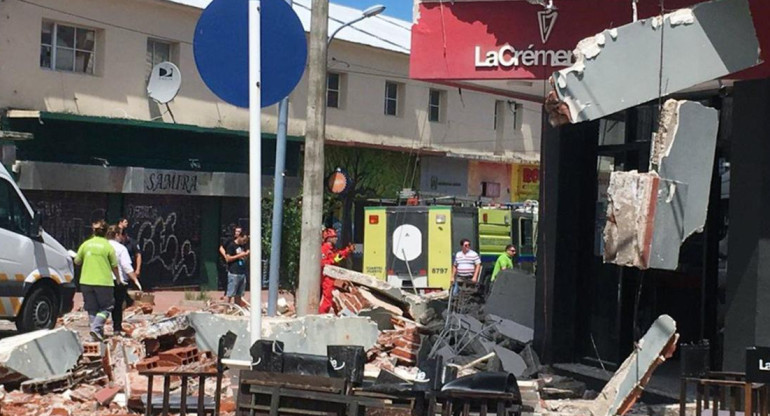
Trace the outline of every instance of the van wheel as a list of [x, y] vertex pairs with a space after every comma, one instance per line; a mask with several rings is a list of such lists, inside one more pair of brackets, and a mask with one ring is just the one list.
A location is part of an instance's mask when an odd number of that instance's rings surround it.
[[16, 321], [17, 329], [21, 332], [28, 332], [43, 329], [51, 329], [55, 326], [58, 315], [58, 310], [57, 297], [53, 290], [45, 286], [41, 286], [33, 290], [25, 300], [22, 310]]

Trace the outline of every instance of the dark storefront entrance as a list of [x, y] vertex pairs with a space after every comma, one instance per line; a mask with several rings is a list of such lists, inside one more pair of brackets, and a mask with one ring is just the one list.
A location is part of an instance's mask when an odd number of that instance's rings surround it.
[[[614, 369], [633, 350], [634, 341], [639, 339], [659, 315], [668, 314], [677, 321], [680, 341], [686, 343], [708, 339], [713, 346], [712, 355], [717, 365], [722, 352], [718, 332], [723, 325], [720, 312], [724, 303], [724, 287], [719, 288], [719, 243], [726, 235], [726, 225], [723, 219], [726, 204], [720, 200], [720, 166], [729, 160], [729, 138], [724, 123], [718, 141], [708, 218], [704, 232], [692, 235], [682, 246], [677, 271], [632, 269], [602, 263], [602, 234], [606, 218], [606, 191], [611, 171], [648, 171], [651, 136], [657, 128], [657, 102], [653, 102], [595, 122], [546, 130], [543, 152], [544, 172], [541, 204], [543, 208], [539, 265], [547, 264], [539, 270], [539, 292], [546, 294], [539, 301], [536, 312], [541, 318], [539, 324], [540, 346], [548, 362], [580, 362]], [[686, 97], [723, 111], [723, 120], [730, 112], [731, 98], [716, 94], [708, 97]]]

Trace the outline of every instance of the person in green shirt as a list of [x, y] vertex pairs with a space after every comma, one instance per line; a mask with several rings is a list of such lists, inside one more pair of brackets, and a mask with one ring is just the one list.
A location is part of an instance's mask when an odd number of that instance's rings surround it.
[[505, 253], [501, 254], [496, 261], [494, 267], [491, 277], [491, 281], [494, 282], [498, 274], [503, 270], [509, 269], [513, 268], [513, 262], [512, 260], [516, 253], [516, 248], [510, 244], [505, 247]]
[[112, 246], [105, 237], [108, 228], [105, 221], [101, 220], [92, 223], [93, 236], [81, 244], [74, 260], [75, 265], [82, 265], [80, 276], [80, 286], [84, 301], [84, 309], [88, 312], [92, 339], [98, 341], [104, 341], [104, 326], [114, 307], [114, 286], [113, 275], [118, 276], [118, 263], [116, 254]]

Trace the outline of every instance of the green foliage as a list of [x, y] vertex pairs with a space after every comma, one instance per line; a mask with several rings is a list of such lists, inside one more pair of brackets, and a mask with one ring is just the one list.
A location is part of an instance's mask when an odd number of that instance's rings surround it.
[[[300, 244], [301, 240], [301, 196], [296, 198], [284, 200], [283, 211], [281, 255], [281, 261], [279, 273], [279, 287], [283, 289], [295, 292], [298, 284]], [[262, 258], [269, 261], [271, 248], [273, 205], [273, 196], [271, 192], [268, 197], [262, 199]]]
[[417, 166], [416, 156], [405, 153], [357, 147], [353, 148], [333, 147], [327, 146], [325, 154], [325, 169], [327, 174], [339, 167], [345, 170], [354, 182], [354, 191], [350, 193], [352, 198], [372, 198], [376, 197], [389, 198], [396, 198], [402, 188], [413, 188], [419, 181], [419, 170]]
[[419, 181], [418, 156], [406, 153], [357, 147], [353, 148], [347, 148], [327, 146], [325, 154], [325, 168], [327, 175], [338, 167], [346, 171], [349, 177], [353, 182], [353, 189], [341, 197], [327, 192], [324, 199], [324, 212], [329, 213], [337, 211], [342, 211], [342, 243], [351, 241], [352, 233], [354, 201], [371, 198], [386, 198], [393, 199], [398, 197], [399, 191], [404, 188], [414, 188]]

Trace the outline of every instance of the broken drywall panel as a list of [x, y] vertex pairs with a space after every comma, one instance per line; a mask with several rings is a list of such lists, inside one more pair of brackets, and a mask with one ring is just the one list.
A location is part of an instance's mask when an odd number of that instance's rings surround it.
[[604, 262], [643, 269], [652, 268], [674, 270], [678, 267], [679, 250], [683, 234], [683, 219], [687, 198], [687, 185], [661, 178], [655, 173], [642, 173], [632, 172], [612, 172], [608, 189], [607, 221], [604, 232], [605, 249], [604, 254]]
[[[714, 0], [659, 17], [637, 21], [612, 30], [608, 30], [580, 42], [574, 52], [576, 64], [553, 74], [553, 85], [559, 101], [568, 107], [569, 121], [573, 123], [597, 119], [660, 97], [760, 64], [760, 50], [747, 0]], [[550, 115], [552, 123], [565, 123], [564, 116], [555, 113]], [[552, 102], [549, 108], [552, 113], [560, 108]]]
[[687, 184], [687, 202], [684, 213], [683, 240], [696, 232], [702, 231], [706, 221], [719, 125], [718, 121], [719, 115], [717, 110], [691, 101], [667, 100], [661, 112], [659, 129], [653, 141], [652, 154], [649, 167], [656, 170], [661, 177]]
[[609, 416], [622, 415], [628, 411], [642, 393], [655, 368], [672, 355], [675, 349], [678, 336], [676, 332], [676, 323], [669, 315], [661, 315], [653, 324], [647, 332], [636, 344], [635, 350], [629, 355], [602, 390], [598, 396], [591, 404], [590, 408], [592, 416]]

